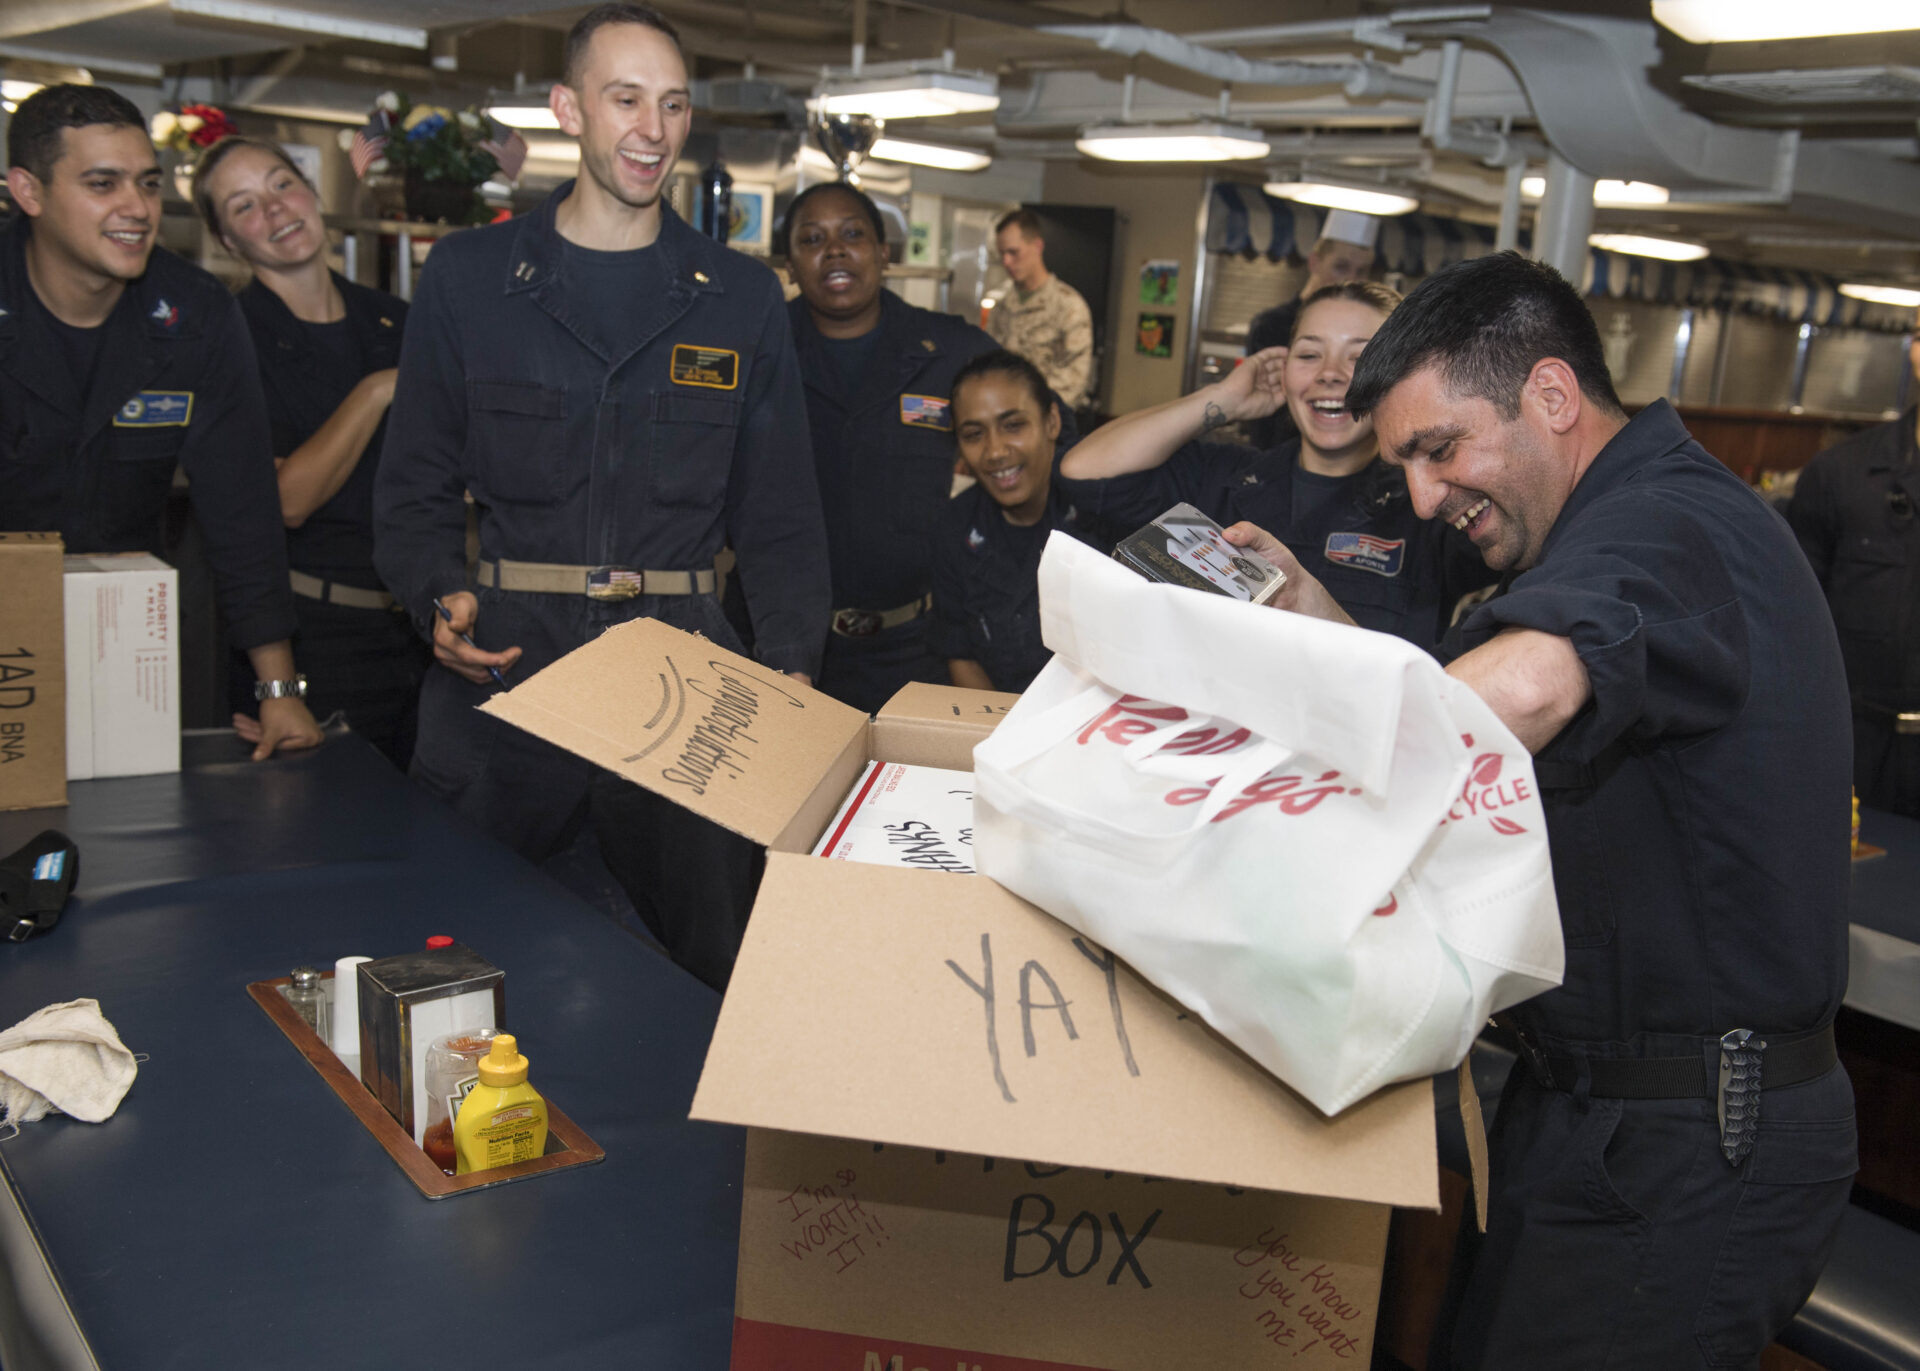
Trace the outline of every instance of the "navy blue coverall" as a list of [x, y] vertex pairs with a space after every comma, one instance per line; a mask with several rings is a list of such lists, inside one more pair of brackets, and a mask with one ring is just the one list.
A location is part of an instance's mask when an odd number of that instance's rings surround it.
[[1107, 553], [1113, 545], [1068, 501], [1056, 479], [1043, 517], [1033, 527], [1019, 528], [1008, 524], [1001, 507], [981, 485], [974, 485], [949, 500], [933, 549], [934, 609], [928, 644], [943, 669], [949, 659], [973, 660], [984, 669], [995, 690], [1022, 693], [1053, 655], [1041, 639], [1037, 574], [1049, 534], [1060, 530]]
[[862, 634], [862, 610], [876, 614], [923, 600], [932, 589], [931, 543], [950, 493], [956, 453], [949, 402], [952, 377], [968, 361], [999, 346], [985, 332], [961, 319], [916, 308], [883, 289], [874, 362], [855, 390], [844, 389], [804, 298], [787, 305], [806, 394], [814, 461], [826, 519], [834, 611], [845, 611], [828, 637], [819, 688], [848, 704], [874, 713], [909, 681], [946, 681], [945, 666], [927, 650], [928, 617], [925, 613], [896, 626]]
[[[1751, 1367], [1810, 1292], [1846, 1210], [1856, 1155], [1851, 1083], [1837, 1062], [1800, 1082], [1761, 1091], [1757, 1140], [1738, 1166], [1722, 1156], [1715, 1098], [1720, 1035], [1750, 1028], [1776, 1056], [1831, 1024], [1847, 982], [1849, 708], [1838, 646], [1821, 592], [1783, 519], [1694, 441], [1666, 401], [1654, 402], [1607, 443], [1571, 493], [1531, 567], [1470, 613], [1441, 650], [1449, 660], [1513, 626], [1569, 638], [1589, 676], [1592, 699], [1535, 758], [1567, 951], [1565, 984], [1510, 1011], [1528, 1051], [1509, 1079], [1492, 1131], [1490, 1220], [1455, 1331], [1452, 1365], [1483, 1371], [1521, 1369]], [[1602, 1087], [1610, 1058], [1693, 1059], [1706, 1085], [1688, 1097], [1624, 1098]]]
[[[404, 300], [347, 280], [335, 274], [332, 279], [344, 302], [345, 316], [337, 325], [310, 325], [296, 318], [281, 298], [256, 279], [236, 296], [254, 342], [275, 457], [288, 457], [324, 425], [365, 375], [397, 366], [407, 311]], [[309, 682], [308, 706], [318, 720], [337, 712], [404, 771], [411, 759], [419, 686], [432, 660], [428, 649], [397, 610], [345, 604], [295, 593], [295, 654]], [[385, 430], [384, 417], [340, 488], [286, 535], [290, 567], [322, 583], [330, 597], [335, 586], [377, 592], [384, 590], [373, 566], [373, 487]], [[237, 660], [234, 708], [253, 712], [250, 669], [240, 681]], [[320, 346], [315, 336], [323, 329], [339, 333], [331, 346]]]
[[90, 382], [66, 373], [63, 349], [31, 288], [24, 257], [32, 222], [22, 214], [0, 237], [0, 526], [14, 531], [59, 531], [69, 553], [160, 551], [166, 502], [176, 467], [185, 471], [229, 637], [242, 650], [289, 639], [295, 626], [280, 505], [259, 378], [245, 324], [231, 295], [213, 276], [162, 249], [153, 250], [145, 274], [129, 285], [98, 332]]
[[[829, 609], [825, 540], [788, 320], [778, 282], [764, 266], [693, 231], [666, 206], [654, 245], [667, 284], [644, 317], [626, 320], [628, 345], [615, 354], [597, 337], [592, 307], [571, 295], [554, 212], [573, 189], [568, 181], [532, 214], [441, 240], [431, 255], [412, 309], [375, 494], [375, 565], [425, 637], [432, 636], [433, 598], [467, 590], [465, 491], [478, 506], [480, 558], [698, 573], [711, 570], [723, 543], [736, 551], [761, 661], [771, 670], [817, 673]], [[592, 788], [591, 814], [608, 864], [677, 960], [714, 985], [726, 981], [757, 878], [734, 848], [750, 846], [659, 798], [475, 710], [495, 689], [436, 669], [423, 687], [413, 776], [496, 837], [539, 861], [570, 837]], [[614, 624], [651, 616], [738, 650], [740, 643], [712, 594], [644, 595], [622, 601], [481, 587], [474, 639], [483, 649], [523, 648], [510, 680], [524, 679]]]

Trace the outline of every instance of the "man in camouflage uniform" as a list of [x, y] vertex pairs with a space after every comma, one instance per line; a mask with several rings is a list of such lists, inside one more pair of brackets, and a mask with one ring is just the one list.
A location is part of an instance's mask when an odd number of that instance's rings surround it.
[[1064, 406], [1078, 409], [1088, 402], [1092, 387], [1093, 339], [1091, 313], [1085, 300], [1075, 289], [1046, 269], [1039, 219], [1033, 212], [1022, 208], [1005, 215], [995, 227], [998, 256], [1014, 283], [988, 315], [987, 331], [1000, 345], [1034, 362]]

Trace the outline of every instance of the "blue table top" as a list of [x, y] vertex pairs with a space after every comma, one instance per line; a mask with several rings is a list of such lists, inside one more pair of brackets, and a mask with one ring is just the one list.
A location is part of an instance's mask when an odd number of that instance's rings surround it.
[[[694, 1371], [728, 1363], [744, 1139], [739, 1130], [688, 1121], [687, 1111], [720, 1002], [712, 992], [413, 788], [360, 739], [338, 734], [316, 752], [254, 765], [230, 736], [189, 735], [181, 774], [73, 784], [69, 809], [0, 814], [0, 853], [53, 826], [80, 845], [81, 882], [58, 929], [23, 945], [0, 944], [0, 1027], [55, 1001], [95, 997], [129, 1049], [150, 1056], [116, 1115], [97, 1126], [50, 1114], [0, 1146], [0, 1168], [16, 1191], [102, 1367], [658, 1367]], [[508, 1018], [532, 1063], [532, 1081], [607, 1151], [605, 1162], [437, 1201], [424, 1199], [243, 989], [299, 964], [411, 950], [435, 933], [453, 934], [506, 971]], [[483, 1315], [492, 1299], [513, 1311], [498, 1322]]]

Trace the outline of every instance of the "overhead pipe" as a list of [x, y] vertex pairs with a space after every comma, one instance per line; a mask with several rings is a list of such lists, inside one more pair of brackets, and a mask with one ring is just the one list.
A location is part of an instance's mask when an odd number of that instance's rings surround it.
[[1595, 179], [1555, 152], [1548, 155], [1546, 181], [1532, 246], [1534, 259], [1551, 266], [1577, 288], [1583, 287], [1594, 215], [1593, 195]]
[[1339, 86], [1350, 98], [1393, 97], [1424, 100], [1434, 95], [1434, 82], [1403, 76], [1375, 62], [1350, 59], [1322, 62], [1253, 60], [1234, 53], [1218, 52], [1163, 31], [1135, 25], [1044, 24], [1036, 27], [1038, 32], [1085, 41], [1105, 51], [1131, 57], [1144, 56], [1231, 84], [1308, 87]]
[[1495, 251], [1502, 252], [1517, 249], [1522, 199], [1522, 185], [1526, 169], [1524, 162], [1517, 161], [1507, 166], [1495, 243]]
[[1350, 39], [1363, 45], [1403, 51], [1419, 43], [1418, 37], [1404, 31], [1408, 26], [1489, 19], [1493, 13], [1491, 5], [1479, 4], [1396, 10], [1384, 15], [1338, 20], [1311, 21], [1208, 31], [1185, 35], [1188, 41], [1205, 46], [1236, 46]]
[[1434, 94], [1428, 102], [1421, 132], [1438, 150], [1460, 152], [1479, 158], [1486, 166], [1511, 168], [1546, 154], [1545, 145], [1529, 139], [1517, 139], [1507, 133], [1488, 134], [1459, 129], [1454, 124], [1453, 116], [1463, 45], [1459, 39], [1447, 39], [1442, 47], [1439, 76]]

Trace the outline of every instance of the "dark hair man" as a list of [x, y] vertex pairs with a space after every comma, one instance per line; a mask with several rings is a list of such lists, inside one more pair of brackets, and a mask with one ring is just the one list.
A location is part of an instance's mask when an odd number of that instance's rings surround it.
[[[1567, 953], [1564, 985], [1511, 1011], [1524, 1050], [1494, 1122], [1490, 1222], [1455, 1328], [1452, 1365], [1471, 1368], [1751, 1366], [1811, 1290], [1844, 1214], [1856, 1161], [1851, 1083], [1835, 1058], [1831, 1026], [1846, 979], [1849, 802], [1847, 701], [1837, 644], [1821, 593], [1783, 520], [1693, 440], [1663, 400], [1628, 421], [1611, 387], [1596, 327], [1576, 292], [1550, 268], [1504, 253], [1435, 272], [1378, 331], [1360, 360], [1347, 395], [1355, 412], [1372, 412], [1383, 454], [1403, 467], [1417, 511], [1462, 529], [1507, 581], [1442, 645], [1450, 673], [1477, 691], [1535, 754]], [[1287, 608], [1342, 619], [1327, 593], [1301, 571]], [[1243, 523], [1228, 535], [1299, 570], [1278, 541]]]
[[[581, 172], [528, 216], [443, 239], [430, 258], [411, 312], [376, 490], [374, 562], [444, 666], [423, 685], [413, 775], [484, 828], [536, 861], [557, 850], [590, 817], [609, 866], [674, 958], [716, 987], [727, 981], [757, 879], [753, 847], [645, 791], [478, 712], [496, 669], [523, 678], [616, 624], [650, 616], [739, 649], [715, 595], [714, 560], [723, 545], [736, 551], [760, 658], [770, 673], [815, 674], [829, 612], [825, 541], [797, 365], [780, 288], [767, 268], [692, 231], [662, 200], [690, 127], [689, 78], [670, 24], [645, 5], [600, 5], [567, 35], [567, 73], [549, 100], [561, 129], [580, 142]], [[479, 509], [478, 593], [466, 581], [464, 491]]]
[[[1913, 731], [1912, 718], [1920, 713], [1920, 597], [1912, 589], [1910, 569], [1920, 555], [1920, 409], [1912, 405], [1899, 418], [1856, 435], [1812, 459], [1800, 476], [1786, 516], [1827, 595], [1840, 638], [1852, 700], [1854, 720], [1854, 784], [1863, 803], [1920, 819], [1920, 732]], [[1908, 347], [1916, 400], [1920, 400], [1920, 317], [1918, 313]]]
[[157, 247], [161, 175], [143, 118], [127, 99], [102, 87], [55, 84], [22, 101], [8, 126], [8, 184], [21, 216], [0, 238], [0, 527], [58, 531], [70, 553], [158, 550], [167, 496], [176, 468], [185, 470], [229, 635], [250, 658], [261, 706], [259, 723], [246, 719], [256, 759], [321, 742], [290, 647], [294, 616], [266, 414], [248, 334], [233, 298], [212, 276]]
[[1040, 218], [1030, 210], [1023, 208], [1005, 214], [997, 223], [995, 237], [998, 257], [1013, 282], [988, 315], [987, 332], [1003, 347], [1027, 358], [1039, 368], [1054, 392], [1069, 410], [1089, 403], [1093, 381], [1093, 336], [1090, 309], [1078, 291], [1047, 270]]

